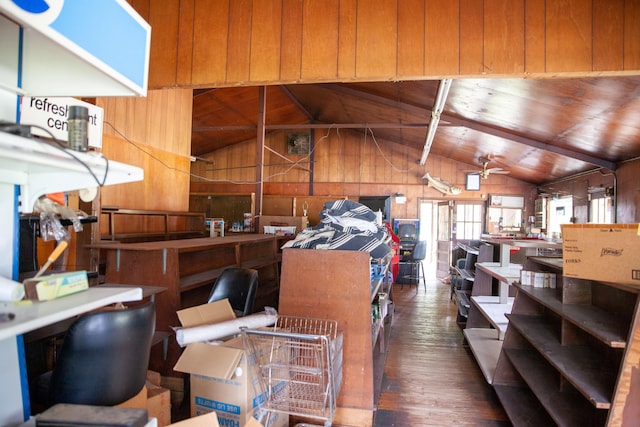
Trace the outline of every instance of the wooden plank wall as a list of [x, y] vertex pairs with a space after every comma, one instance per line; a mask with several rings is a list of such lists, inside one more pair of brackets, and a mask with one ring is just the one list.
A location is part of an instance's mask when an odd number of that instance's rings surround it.
[[[420, 166], [414, 161], [422, 154], [417, 150], [387, 141], [380, 149], [367, 133], [342, 129], [338, 132], [334, 129], [320, 135], [317, 139], [312, 165], [305, 156], [288, 155], [286, 148], [286, 131], [271, 132], [266, 135], [265, 145], [295, 162], [299, 161], [300, 168], [287, 165], [283, 158], [269, 150], [265, 150], [264, 195], [346, 197], [356, 199], [360, 196], [371, 195], [392, 195], [399, 191], [407, 194], [408, 204], [393, 207], [394, 217], [415, 216], [418, 211], [418, 203], [420, 198], [445, 199], [444, 195], [430, 187], [421, 178], [427, 170], [434, 177], [439, 177], [464, 189], [462, 194], [454, 198], [461, 200], [485, 200], [488, 194], [523, 194], [532, 205], [536, 191], [534, 186], [504, 175], [493, 175], [483, 184], [481, 192], [464, 191], [465, 174], [478, 166], [464, 164], [436, 155], [430, 155], [425, 166]], [[255, 140], [221, 149], [207, 156], [210, 162], [198, 161], [192, 163], [192, 176], [191, 192], [203, 195], [212, 194], [248, 194], [254, 190], [255, 171], [254, 167]], [[314, 179], [310, 190], [310, 172], [301, 168], [313, 167]]]
[[388, 0], [368, 1], [346, 0], [129, 0], [152, 27], [149, 87], [254, 85], [330, 81], [373, 81], [452, 77], [466, 77], [586, 75], [637, 72], [640, 68], [640, 3], [636, 0], [565, 0], [561, 1], [489, 0]]
[[101, 193], [101, 205], [116, 207], [155, 210], [189, 211], [188, 191], [189, 187], [192, 89], [167, 89], [149, 91], [147, 98], [126, 98], [122, 97], [98, 98], [96, 104], [104, 109], [103, 153], [107, 158], [143, 168], [145, 176], [143, 181], [120, 185], [103, 187]]

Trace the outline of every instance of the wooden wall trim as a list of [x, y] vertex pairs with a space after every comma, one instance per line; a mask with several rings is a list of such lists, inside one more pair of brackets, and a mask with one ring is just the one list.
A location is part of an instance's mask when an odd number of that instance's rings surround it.
[[640, 74], [640, 7], [634, 0], [580, 0], [533, 2], [522, 0], [495, 0], [490, 2], [426, 0], [381, 0], [374, 2], [351, 0], [278, 0], [132, 0], [132, 4], [152, 26], [151, 54], [149, 84], [151, 88], [183, 86], [194, 87], [219, 87], [298, 83], [373, 81], [476, 77], [539, 77]]

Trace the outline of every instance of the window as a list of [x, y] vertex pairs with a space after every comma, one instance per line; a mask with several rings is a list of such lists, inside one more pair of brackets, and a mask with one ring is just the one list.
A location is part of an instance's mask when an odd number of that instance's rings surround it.
[[549, 218], [547, 232], [547, 236], [561, 236], [561, 224], [568, 224], [572, 222], [573, 210], [573, 197], [568, 196], [566, 197], [555, 197], [549, 200]]
[[456, 210], [457, 240], [476, 240], [480, 239], [482, 231], [482, 204], [468, 204], [458, 203], [456, 206]]
[[612, 198], [609, 196], [604, 196], [606, 197], [593, 198], [590, 203], [590, 222], [603, 224], [605, 223], [609, 224], [612, 223], [612, 213], [613, 207]]

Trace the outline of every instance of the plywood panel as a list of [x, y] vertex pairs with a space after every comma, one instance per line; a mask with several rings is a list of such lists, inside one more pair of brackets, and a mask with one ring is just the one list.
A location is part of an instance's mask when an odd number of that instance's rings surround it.
[[488, 71], [487, 66], [484, 62], [483, 50], [485, 41], [484, 16], [483, 2], [479, 2], [474, 0], [460, 0], [460, 46], [459, 50], [460, 58], [460, 74], [473, 74], [484, 73]]
[[493, 0], [485, 2], [484, 25], [484, 67], [486, 72], [492, 74], [519, 73], [524, 72], [524, 0], [517, 1], [505, 0]]
[[640, 25], [637, 24], [640, 22], [640, 2], [636, 1], [625, 1], [625, 7], [624, 14], [625, 18], [624, 25], [624, 70], [636, 70], [640, 69]]
[[546, 67], [545, 56], [546, 37], [545, 26], [545, 2], [525, 2], [525, 73], [539, 73], [544, 72]]
[[356, 32], [357, 10], [357, 0], [341, 0], [339, 12], [339, 40], [338, 63], [338, 77], [341, 79], [351, 79], [356, 77]]
[[229, 3], [229, 26], [228, 53], [232, 58], [227, 69], [227, 79], [233, 81], [244, 81], [249, 80], [251, 40], [251, 33], [248, 28], [252, 21], [252, 2], [249, 0], [234, 0]]
[[313, 1], [308, 1], [304, 3], [302, 37], [302, 56], [301, 75], [303, 79], [312, 81], [318, 79], [335, 78], [337, 74], [337, 65], [339, 42], [339, 0], [326, 0], [321, 2]]
[[343, 365], [343, 379], [342, 388], [338, 396], [337, 406], [373, 410], [373, 375], [370, 304], [370, 258], [368, 253], [353, 251], [323, 251], [299, 249], [284, 249], [283, 254], [279, 309], [280, 314], [337, 320], [344, 334]]
[[303, 0], [283, 0], [282, 31], [281, 64], [280, 74], [282, 81], [295, 81], [300, 79], [301, 71], [303, 16], [302, 17], [303, 5]]
[[397, 2], [393, 0], [379, 0], [375, 2], [359, 2], [357, 12], [356, 76], [362, 78], [367, 77], [374, 78], [386, 78], [397, 75]]
[[[229, 7], [229, 0], [196, 0], [194, 11], [193, 36], [192, 82], [196, 83], [200, 82], [219, 83], [226, 81], [226, 73], [227, 67], [234, 67], [234, 54], [228, 51]], [[246, 28], [246, 21], [242, 25]]]
[[194, 45], [193, 34], [195, 15], [195, 0], [180, 0], [178, 35], [178, 47], [176, 69], [176, 85], [188, 85], [192, 83], [193, 47]]
[[251, 60], [250, 79], [254, 81], [270, 81], [279, 80], [280, 74], [281, 36], [282, 12], [282, 3], [270, 0], [253, 0], [253, 16], [256, 18], [251, 21]]
[[623, 52], [624, 10], [624, 0], [596, 0], [593, 4], [593, 17], [594, 21], [593, 26], [594, 35], [593, 58], [593, 66], [594, 70], [623, 70]]
[[125, 208], [150, 209], [183, 211], [188, 209], [188, 192], [190, 180], [189, 147], [191, 107], [191, 89], [168, 89], [166, 90], [151, 90], [146, 98], [97, 98], [96, 104], [104, 108], [105, 118], [103, 141], [103, 152], [107, 158], [141, 167], [145, 172], [145, 181], [106, 187], [102, 189], [101, 205], [115, 205]]
[[447, 0], [426, 1], [425, 22], [425, 73], [437, 76], [452, 72], [457, 74], [459, 71], [460, 51], [459, 53], [460, 30], [459, 2], [454, 2]]
[[402, 2], [402, 7], [398, 7], [398, 76], [418, 76], [424, 74], [425, 46], [425, 2], [422, 0], [409, 0]]
[[149, 2], [150, 14], [148, 20], [155, 23], [151, 33], [150, 62], [155, 65], [149, 74], [149, 85], [153, 87], [168, 86], [173, 86], [176, 82], [176, 59], [178, 55], [178, 26], [179, 22], [176, 18], [179, 14], [180, 4], [180, 0], [166, 0], [161, 3], [157, 2]]
[[364, 132], [342, 132], [340, 158], [341, 156], [340, 170], [343, 177], [343, 181], [348, 182], [353, 182], [357, 183], [362, 182], [360, 166], [363, 162], [363, 146]]
[[592, 54], [593, 42], [592, 25], [593, 13], [591, 0], [565, 0], [553, 2], [547, 2], [546, 15], [546, 68], [546, 72], [592, 71]]
[[[184, 211], [188, 211], [188, 200], [189, 174], [183, 172], [189, 170], [189, 159], [177, 157], [169, 153], [145, 146], [143, 151], [117, 137], [105, 135], [103, 147], [105, 156], [110, 159], [120, 161], [143, 168], [145, 172], [145, 180], [136, 182], [103, 187], [101, 191], [101, 202], [103, 206], [117, 206], [125, 208]], [[172, 185], [166, 185], [169, 181]]]

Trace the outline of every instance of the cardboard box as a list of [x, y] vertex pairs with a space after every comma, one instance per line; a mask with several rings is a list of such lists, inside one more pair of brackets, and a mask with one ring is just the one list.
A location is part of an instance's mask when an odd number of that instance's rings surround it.
[[[251, 419], [258, 407], [258, 403], [265, 396], [256, 396], [256, 383], [258, 379], [250, 375], [249, 359], [245, 353], [241, 338], [234, 338], [219, 345], [213, 345], [206, 343], [195, 343], [187, 345], [173, 370], [190, 374], [190, 414], [192, 418], [215, 410], [221, 425], [239, 427], [243, 426]], [[227, 299], [179, 311], [178, 316], [183, 327], [195, 326], [207, 323], [216, 323], [236, 318]], [[286, 414], [273, 413], [268, 427], [288, 427], [288, 418]]]
[[148, 370], [147, 375], [146, 387], [147, 392], [146, 407], [150, 418], [155, 418], [157, 421], [157, 427], [163, 427], [171, 424], [171, 391], [168, 389], [161, 386], [161, 382], [162, 378], [159, 372]]
[[74, 272], [56, 274], [27, 279], [24, 282], [25, 291], [27, 299], [44, 301], [51, 300], [88, 289], [89, 285], [86, 271], [72, 271]]
[[204, 415], [192, 418], [187, 419], [170, 425], [170, 427], [220, 427], [216, 414], [213, 412]]
[[563, 246], [563, 276], [634, 285], [640, 286], [640, 231], [639, 224], [571, 224], [562, 226]]
[[147, 398], [146, 407], [150, 418], [156, 418], [158, 427], [163, 427], [171, 424], [171, 401], [170, 390], [150, 383], [147, 383]]
[[[195, 417], [184, 420], [170, 425], [170, 427], [220, 427], [215, 411], [210, 413]], [[265, 427], [260, 423], [252, 418], [243, 426], [246, 427]]]

